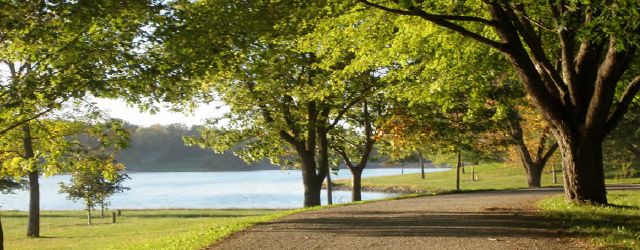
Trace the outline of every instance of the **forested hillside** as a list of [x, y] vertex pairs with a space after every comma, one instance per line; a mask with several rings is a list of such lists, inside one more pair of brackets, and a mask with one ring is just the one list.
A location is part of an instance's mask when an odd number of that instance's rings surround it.
[[261, 162], [249, 165], [231, 153], [221, 154], [215, 154], [212, 150], [185, 146], [182, 137], [196, 135], [200, 133], [196, 126], [190, 127], [181, 124], [161, 125], [155, 125], [148, 127], [144, 127], [128, 124], [127, 128], [131, 133], [132, 147], [118, 153], [118, 161], [125, 164], [127, 171], [143, 171], [147, 172], [166, 171], [224, 171], [247, 170], [272, 169], [279, 169], [280, 167], [274, 166], [267, 162]]

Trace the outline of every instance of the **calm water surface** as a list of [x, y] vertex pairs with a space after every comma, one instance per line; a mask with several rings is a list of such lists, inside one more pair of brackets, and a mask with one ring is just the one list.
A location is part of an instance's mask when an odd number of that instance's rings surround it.
[[[131, 178], [123, 183], [132, 189], [124, 193], [114, 195], [110, 200], [112, 209], [155, 208], [301, 208], [303, 203], [303, 189], [301, 172], [297, 170], [265, 170], [261, 171], [213, 172], [174, 172], [152, 173], [128, 173]], [[59, 182], [69, 182], [70, 175], [58, 175], [52, 177], [40, 179], [41, 205], [41, 210], [75, 210], [84, 209], [81, 202], [75, 203], [66, 199], [64, 194], [59, 194]], [[12, 195], [0, 194], [0, 203], [2, 210], [28, 210], [28, 194], [25, 190]], [[368, 177], [400, 174], [401, 169], [366, 169], [363, 173], [363, 177]], [[333, 196], [334, 203], [350, 202], [350, 191], [334, 191]], [[395, 196], [398, 194], [362, 192], [363, 200], [378, 199]], [[333, 179], [350, 179], [350, 174], [348, 170], [340, 170], [339, 176], [332, 176]], [[420, 169], [405, 169], [403, 173], [418, 173]], [[322, 203], [326, 203], [326, 192], [322, 192]], [[442, 171], [448, 169], [427, 169], [424, 171]]]

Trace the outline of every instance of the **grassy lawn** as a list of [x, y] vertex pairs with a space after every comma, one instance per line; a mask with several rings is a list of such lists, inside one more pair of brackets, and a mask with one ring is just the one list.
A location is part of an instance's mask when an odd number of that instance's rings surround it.
[[[506, 165], [502, 163], [491, 163], [479, 165], [474, 167], [474, 173], [480, 177], [478, 181], [471, 181], [471, 169], [469, 166], [465, 167], [465, 174], [461, 173], [461, 177], [460, 186], [462, 190], [487, 190], [508, 189], [527, 188], [526, 179], [523, 168], [519, 165]], [[455, 170], [427, 173], [426, 172], [424, 181], [419, 174], [410, 174], [365, 178], [362, 179], [362, 187], [384, 188], [401, 187], [407, 189], [411, 189], [426, 190], [432, 192], [437, 192], [450, 191], [455, 189]], [[542, 186], [548, 187], [553, 186], [562, 187], [562, 173], [558, 171], [557, 176], [558, 185], [552, 183], [553, 176], [547, 167], [543, 173], [542, 180]], [[640, 178], [625, 179], [621, 180], [615, 179], [615, 172], [607, 175], [607, 184], [640, 183]], [[334, 183], [344, 185], [350, 185], [350, 180], [335, 180]]]
[[27, 216], [26, 212], [20, 212], [6, 211], [2, 212], [2, 222], [5, 232], [5, 249], [198, 249], [234, 232], [256, 223], [272, 219], [285, 214], [284, 210], [250, 209], [224, 209], [220, 210], [124, 210], [116, 224], [111, 224], [111, 218], [100, 219], [94, 217], [92, 226], [86, 226], [86, 213], [82, 211], [42, 211], [41, 216], [41, 238], [33, 239], [24, 237], [26, 230]]
[[608, 194], [609, 203], [615, 204], [615, 206], [590, 206], [570, 204], [565, 203], [562, 196], [555, 196], [537, 203], [544, 210], [543, 214], [547, 216], [576, 234], [587, 239], [590, 244], [595, 247], [610, 249], [640, 249], [640, 191], [613, 191]]
[[[94, 217], [93, 226], [86, 226], [86, 215], [84, 211], [42, 211], [41, 216], [41, 238], [33, 239], [24, 237], [26, 230], [27, 216], [26, 212], [7, 211], [2, 212], [2, 222], [5, 232], [5, 249], [199, 249], [248, 226], [300, 211], [320, 209], [321, 207], [289, 211], [262, 209], [221, 209], [199, 210], [125, 210], [116, 224], [111, 224], [111, 218], [99, 219]], [[546, 214], [572, 230], [592, 239], [594, 245], [613, 245], [621, 249], [636, 249], [640, 239], [640, 192], [611, 192], [609, 198], [612, 203], [631, 207], [591, 207], [568, 205], [563, 202], [561, 197], [555, 197], [539, 204], [547, 210]], [[479, 176], [479, 181], [471, 181], [470, 167], [466, 167], [466, 173], [461, 175], [461, 189], [466, 190], [480, 190], [526, 188], [525, 177], [521, 167], [505, 165], [501, 163], [477, 165], [474, 172]], [[382, 188], [399, 187], [426, 190], [433, 192], [446, 192], [454, 189], [455, 171], [427, 173], [424, 180], [420, 178], [420, 174], [413, 174], [368, 178], [363, 179], [363, 186]], [[616, 174], [608, 174], [607, 184], [640, 183], [640, 178], [619, 180], [614, 178]], [[552, 175], [546, 170], [542, 178], [543, 186], [561, 186], [561, 184], [552, 184]], [[337, 180], [336, 183], [348, 184], [349, 180]], [[558, 183], [562, 175], [558, 172]]]

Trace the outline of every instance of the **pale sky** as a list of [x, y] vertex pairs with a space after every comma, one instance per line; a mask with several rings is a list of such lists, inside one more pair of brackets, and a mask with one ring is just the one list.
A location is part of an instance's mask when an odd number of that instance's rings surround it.
[[169, 112], [166, 108], [161, 108], [161, 111], [153, 115], [146, 113], [141, 113], [137, 107], [131, 108], [125, 102], [121, 100], [99, 99], [95, 99], [95, 101], [101, 109], [105, 111], [113, 118], [117, 118], [122, 119], [136, 125], [148, 126], [156, 124], [160, 124], [164, 125], [176, 123], [186, 124], [187, 126], [204, 124], [205, 119], [219, 116], [224, 110], [216, 110], [215, 107], [217, 103], [200, 107], [192, 114], [184, 115], [186, 114]]

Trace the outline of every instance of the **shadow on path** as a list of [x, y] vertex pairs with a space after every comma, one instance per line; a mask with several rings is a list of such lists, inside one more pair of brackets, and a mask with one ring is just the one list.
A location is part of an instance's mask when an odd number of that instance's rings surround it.
[[545, 221], [529, 212], [516, 213], [508, 212], [462, 212], [428, 213], [417, 211], [412, 211], [387, 213], [376, 211], [350, 211], [332, 215], [326, 214], [321, 218], [305, 218], [274, 222], [263, 223], [262, 226], [274, 228], [269, 232], [286, 232], [290, 231], [314, 233], [330, 233], [342, 236], [373, 237], [397, 237], [401, 236], [414, 237], [430, 237], [434, 236], [441, 237], [482, 237], [486, 238], [511, 236], [530, 237], [558, 237], [555, 233], [544, 232], [539, 229], [548, 229], [549, 225]]

